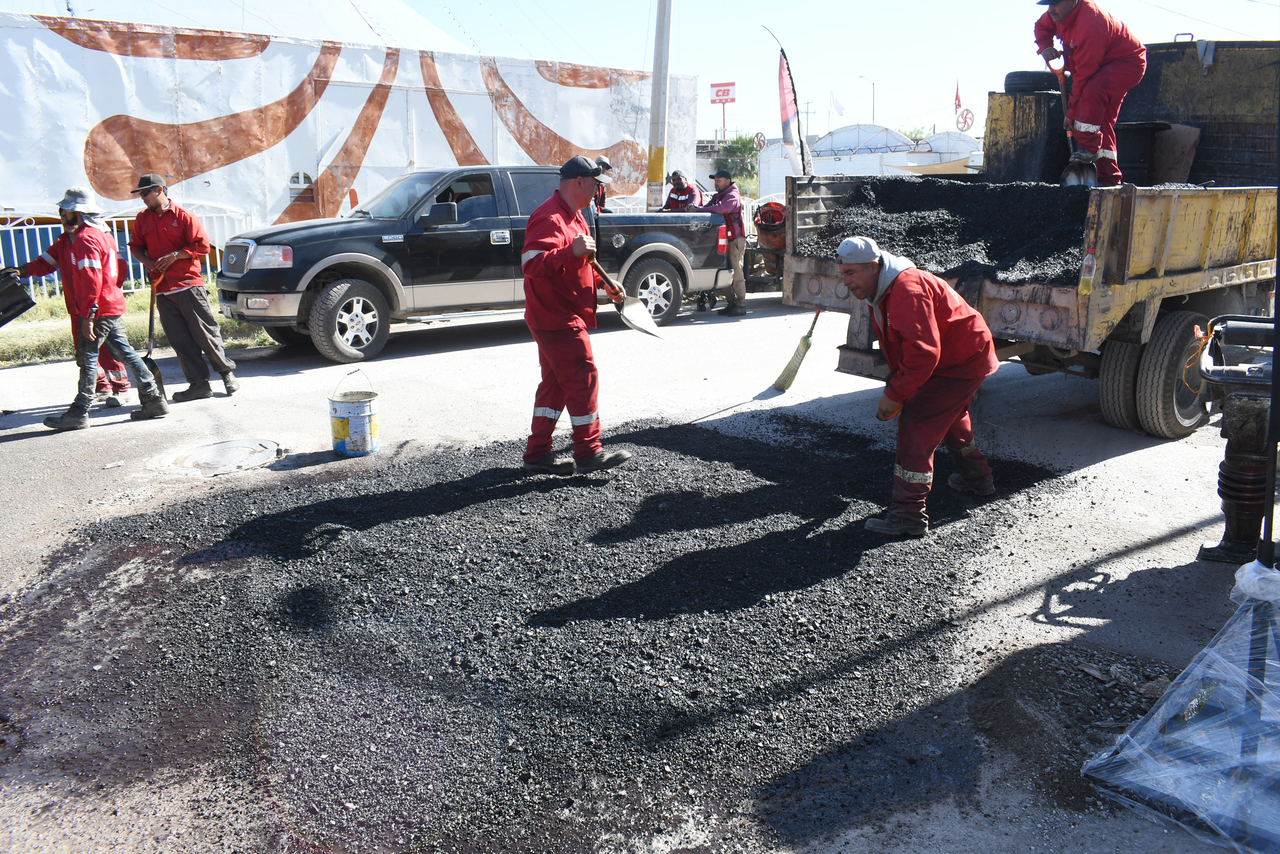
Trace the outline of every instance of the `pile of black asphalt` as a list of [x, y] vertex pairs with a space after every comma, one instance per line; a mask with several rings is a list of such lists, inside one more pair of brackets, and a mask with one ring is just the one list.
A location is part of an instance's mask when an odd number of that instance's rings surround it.
[[[974, 795], [985, 748], [955, 677], [956, 599], [971, 581], [968, 559], [991, 552], [1019, 505], [1052, 499], [1062, 480], [1043, 468], [996, 459], [999, 495], [984, 503], [940, 487], [929, 500], [934, 531], [924, 540], [891, 541], [862, 528], [887, 500], [894, 455], [870, 438], [776, 416], [757, 440], [690, 425], [637, 422], [607, 437], [608, 446], [631, 449], [636, 460], [608, 473], [568, 478], [529, 475], [519, 469], [520, 446], [510, 442], [387, 461], [349, 478], [296, 471], [271, 488], [214, 490], [208, 499], [87, 525], [50, 567], [40, 595], [0, 608], [0, 717], [13, 744], [0, 781], [63, 781], [64, 797], [210, 773], [228, 794], [251, 792], [257, 807], [233, 817], [208, 804], [208, 816], [233, 850], [571, 852], [596, 850], [600, 841], [703, 835], [697, 851], [761, 850], [776, 844], [802, 845], [898, 810]], [[1064, 756], [1052, 775], [1077, 778], [1079, 755]], [[951, 464], [940, 455], [937, 481], [945, 483]]]
[[1079, 279], [1089, 195], [1088, 187], [1025, 183], [990, 184], [907, 177], [866, 177], [833, 208], [825, 225], [797, 242], [796, 255], [834, 258], [840, 241], [851, 236], [870, 236], [886, 251], [909, 258], [919, 267], [944, 277], [983, 278], [1009, 285], [1037, 283], [1074, 287]]

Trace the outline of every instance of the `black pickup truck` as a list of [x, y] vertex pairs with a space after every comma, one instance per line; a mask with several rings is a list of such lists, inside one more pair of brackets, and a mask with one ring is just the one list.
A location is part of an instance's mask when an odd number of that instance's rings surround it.
[[[413, 317], [514, 309], [524, 305], [520, 257], [527, 218], [558, 187], [558, 172], [553, 167], [479, 167], [420, 171], [401, 176], [346, 217], [275, 226], [238, 235], [226, 244], [217, 280], [222, 314], [263, 327], [273, 339], [285, 344], [313, 343], [324, 356], [340, 363], [374, 358], [385, 346], [390, 324]], [[723, 216], [700, 213], [605, 213], [592, 217], [599, 261], [631, 294], [644, 300], [659, 326], [674, 321], [684, 300], [729, 284], [731, 274], [718, 247]]]

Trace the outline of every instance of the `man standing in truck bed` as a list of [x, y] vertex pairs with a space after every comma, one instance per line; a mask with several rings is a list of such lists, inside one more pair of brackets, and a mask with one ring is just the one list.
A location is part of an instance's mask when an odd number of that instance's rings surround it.
[[[1064, 125], [1073, 132], [1078, 148], [1072, 159], [1095, 164], [1099, 186], [1118, 186], [1123, 181], [1117, 158], [1115, 127], [1124, 96], [1143, 79], [1146, 66], [1146, 49], [1123, 23], [1104, 12], [1090, 0], [1037, 0], [1038, 4], [1050, 7], [1035, 23], [1035, 39], [1038, 52], [1047, 63], [1062, 55], [1073, 82]], [[1061, 52], [1054, 47], [1055, 35], [1064, 46]]]
[[883, 421], [899, 416], [891, 509], [882, 517], [867, 519], [865, 529], [892, 536], [923, 536], [929, 530], [925, 504], [933, 482], [933, 457], [939, 443], [944, 443], [958, 471], [949, 478], [948, 485], [959, 491], [989, 496], [995, 492], [991, 471], [975, 440], [967, 408], [982, 382], [998, 368], [992, 336], [983, 318], [943, 280], [916, 267], [909, 259], [883, 252], [872, 238], [853, 237], [843, 240], [837, 250], [842, 281], [852, 295], [868, 303], [876, 336], [892, 374], [877, 407], [876, 419]]
[[[600, 186], [611, 181], [599, 165], [577, 155], [561, 166], [559, 187], [528, 219], [521, 257], [526, 305], [525, 320], [538, 347], [542, 378], [535, 395], [534, 413], [523, 465], [526, 470], [561, 475], [599, 471], [620, 465], [632, 456], [625, 450], [603, 451], [597, 401], [599, 380], [587, 329], [596, 328], [597, 276], [591, 265], [596, 245], [581, 211], [592, 203]], [[572, 426], [573, 460], [556, 456], [552, 447], [552, 435], [562, 411], [568, 409]]]

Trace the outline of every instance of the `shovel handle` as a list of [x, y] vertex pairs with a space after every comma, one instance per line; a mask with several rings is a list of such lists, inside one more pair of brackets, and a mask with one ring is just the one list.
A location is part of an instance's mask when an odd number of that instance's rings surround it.
[[605, 271], [593, 254], [590, 259], [590, 263], [594, 270], [598, 273], [605, 285], [605, 289], [611, 299], [616, 303], [622, 303], [625, 297], [625, 290], [616, 282], [611, 278], [609, 274]]

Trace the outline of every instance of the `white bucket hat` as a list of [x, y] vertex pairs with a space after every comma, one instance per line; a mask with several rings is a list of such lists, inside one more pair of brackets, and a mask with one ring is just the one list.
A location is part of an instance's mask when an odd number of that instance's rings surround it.
[[63, 210], [81, 212], [87, 214], [97, 214], [102, 212], [95, 195], [90, 189], [80, 187], [72, 187], [66, 191], [63, 199], [58, 203], [57, 207]]

